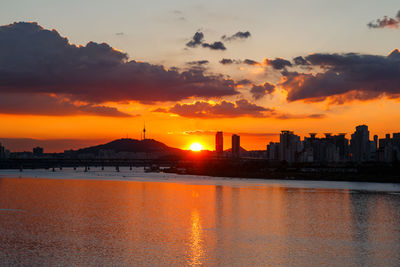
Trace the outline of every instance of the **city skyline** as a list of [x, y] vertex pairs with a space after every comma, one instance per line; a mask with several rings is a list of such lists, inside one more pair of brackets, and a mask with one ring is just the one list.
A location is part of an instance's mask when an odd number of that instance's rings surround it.
[[146, 134], [171, 146], [186, 149], [195, 142], [201, 143], [205, 149], [213, 149], [214, 132], [220, 130], [241, 135], [241, 145], [248, 150], [264, 149], [266, 143], [278, 140], [281, 129], [292, 129], [302, 138], [310, 132], [323, 132], [351, 133], [354, 125], [366, 124], [379, 136], [400, 131], [395, 122], [400, 120], [399, 54], [399, 7], [396, 1], [339, 1], [335, 2], [311, 0], [301, 3], [254, 1], [244, 4], [238, 1], [194, 2], [184, 4], [180, 1], [143, 3], [132, 1], [98, 2], [89, 1], [80, 4], [73, 21], [62, 12], [78, 6], [77, 2], [64, 3], [41, 0], [33, 4], [29, 1], [15, 2], [6, 0], [0, 13], [1, 66], [0, 103], [0, 140], [23, 146], [31, 139], [43, 140], [53, 152], [67, 149], [72, 140], [88, 145], [128, 136], [139, 140], [144, 120], [149, 130]]
[[[394, 133], [386, 133], [383, 139], [377, 135], [373, 135], [371, 140], [370, 132], [367, 125], [358, 125], [348, 140], [345, 133], [310, 133], [302, 138], [293, 131], [287, 130], [281, 130], [279, 137], [279, 142], [269, 142], [263, 149], [257, 150], [247, 150], [241, 146], [241, 135], [237, 133], [228, 133], [221, 131], [213, 132], [215, 138], [214, 145], [214, 149], [207, 149], [205, 145], [198, 142], [194, 142], [187, 148], [182, 150], [197, 152], [205, 151], [214, 152], [214, 157], [227, 157], [240, 158], [241, 156], [248, 157], [253, 157], [276, 161], [285, 161], [289, 163], [298, 162], [345, 162], [349, 161], [358, 162], [378, 161], [383, 162], [390, 162], [400, 160], [400, 132]], [[9, 149], [0, 142], [0, 158], [5, 159], [11, 157], [17, 158], [36, 157], [46, 157], [54, 152], [36, 143], [35, 147], [21, 150]], [[152, 139], [145, 138], [146, 129], [144, 125], [140, 139], [132, 139], [128, 137], [115, 140], [107, 143], [109, 144], [123, 140], [142, 141], [159, 141]], [[56, 152], [67, 155], [73, 151], [79, 149], [85, 149], [81, 146], [67, 148]], [[115, 151], [110, 150], [105, 154], [116, 154], [112, 157], [118, 157]], [[232, 146], [224, 146], [228, 141]], [[163, 144], [170, 148], [175, 149], [167, 144]]]

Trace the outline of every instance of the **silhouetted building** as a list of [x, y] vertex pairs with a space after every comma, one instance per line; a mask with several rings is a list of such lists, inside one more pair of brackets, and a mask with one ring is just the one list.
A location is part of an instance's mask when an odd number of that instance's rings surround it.
[[233, 134], [232, 137], [232, 156], [235, 157], [240, 157], [240, 136], [235, 134]]
[[377, 154], [377, 160], [383, 162], [392, 162], [399, 161], [400, 159], [400, 133], [394, 133], [392, 138], [391, 139], [390, 134], [386, 134], [386, 137], [382, 139], [379, 139], [379, 148]]
[[369, 133], [368, 126], [366, 125], [361, 125], [356, 127], [356, 131], [351, 135], [350, 147], [351, 155], [351, 159], [356, 162], [363, 162], [370, 161], [371, 159], [371, 143], [369, 139]]
[[280, 158], [280, 154], [279, 156], [280, 150], [280, 143], [274, 142], [270, 142], [268, 146], [267, 144], [267, 159], [272, 160], [279, 160]]
[[4, 148], [0, 142], [0, 159], [5, 159], [6, 157], [6, 153], [5, 146]]
[[282, 131], [280, 135], [280, 153], [279, 151], [280, 160], [290, 162], [288, 163], [295, 162], [297, 159], [297, 155], [301, 150], [301, 146], [300, 137], [296, 135], [291, 131]]
[[34, 148], [33, 149], [33, 155], [36, 156], [43, 156], [44, 150], [42, 147], [36, 147]]
[[215, 148], [216, 152], [218, 155], [222, 155], [223, 151], [223, 133], [222, 131], [218, 131], [216, 134], [215, 144]]
[[333, 135], [329, 133], [325, 133], [325, 138], [317, 138], [315, 133], [310, 133], [310, 137], [305, 137], [303, 143], [304, 147], [299, 161], [304, 162], [343, 162], [348, 160], [349, 147], [348, 144], [348, 139], [345, 138], [345, 134]]

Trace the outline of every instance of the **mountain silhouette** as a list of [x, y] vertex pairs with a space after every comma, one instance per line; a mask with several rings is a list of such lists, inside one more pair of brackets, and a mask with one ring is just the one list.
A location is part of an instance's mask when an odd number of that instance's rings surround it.
[[122, 152], [141, 153], [165, 153], [170, 154], [168, 153], [174, 154], [182, 152], [182, 150], [175, 148], [170, 147], [160, 142], [153, 139], [135, 140], [137, 139], [122, 138], [124, 139], [118, 139], [105, 144], [84, 148], [74, 151], [78, 154], [93, 154], [97, 155], [101, 151], [107, 150], [108, 151], [113, 151], [116, 153]]

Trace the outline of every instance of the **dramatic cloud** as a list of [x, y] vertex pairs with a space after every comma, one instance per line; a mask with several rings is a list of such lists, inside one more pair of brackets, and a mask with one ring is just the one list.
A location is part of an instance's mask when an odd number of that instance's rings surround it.
[[35, 23], [16, 23], [0, 27], [0, 98], [6, 93], [39, 95], [50, 94], [56, 95], [60, 99], [68, 99], [72, 102], [79, 101], [94, 107], [106, 102], [135, 101], [147, 102], [162, 101], [176, 101], [193, 97], [208, 98], [237, 95], [234, 80], [224, 78], [220, 75], [206, 75], [200, 70], [189, 70], [181, 72], [173, 68], [169, 70], [161, 65], [155, 65], [145, 62], [129, 61], [127, 54], [117, 50], [104, 43], [101, 44], [90, 42], [85, 46], [77, 46], [69, 43], [68, 39], [63, 37], [55, 30], [47, 30]]
[[297, 58], [296, 56], [293, 60], [294, 64], [297, 65], [309, 65], [309, 64], [303, 57], [299, 56]]
[[206, 48], [210, 48], [212, 50], [226, 50], [226, 48], [224, 44], [222, 42], [218, 41], [210, 44], [208, 43], [202, 43], [202, 46]]
[[218, 62], [224, 65], [237, 64], [243, 64], [255, 66], [258, 65], [262, 65], [258, 62], [250, 59], [239, 60], [233, 59], [229, 59], [224, 58]]
[[219, 41], [212, 43], [208, 43], [204, 42], [204, 34], [201, 32], [196, 32], [194, 36], [192, 38], [186, 45], [187, 47], [194, 48], [200, 46], [205, 47], [203, 48], [208, 48], [212, 50], [226, 50], [226, 49], [225, 45], [221, 42]]
[[274, 60], [266, 59], [264, 60], [264, 64], [268, 66], [273, 66], [271, 67], [277, 70], [281, 70], [286, 68], [287, 67], [291, 67], [292, 65], [290, 61], [280, 58], [275, 58]]
[[242, 99], [235, 102], [223, 101], [213, 104], [203, 101], [198, 101], [192, 104], [177, 104], [170, 108], [159, 108], [153, 111], [154, 112], [169, 113], [178, 115], [182, 117], [206, 119], [229, 118], [243, 117], [266, 118], [289, 119], [314, 118], [323, 118], [324, 114], [299, 115], [295, 115], [277, 112], [276, 110], [256, 105], [244, 99]]
[[192, 38], [186, 45], [187, 46], [193, 48], [194, 48], [202, 44], [204, 40], [204, 34], [201, 32], [196, 32]]
[[0, 94], [0, 113], [5, 114], [21, 114], [44, 115], [56, 116], [79, 115], [93, 115], [100, 116], [123, 117], [133, 117], [138, 115], [131, 115], [118, 111], [116, 108], [98, 105], [86, 104], [76, 104], [66, 99], [60, 99], [54, 96], [39, 94]]
[[257, 100], [263, 98], [265, 95], [273, 93], [275, 89], [275, 85], [274, 85], [267, 82], [262, 85], [254, 85], [251, 89], [250, 91], [254, 99]]
[[196, 118], [228, 118], [248, 116], [251, 117], [264, 117], [266, 112], [272, 112], [272, 110], [251, 103], [246, 100], [242, 99], [235, 102], [223, 101], [219, 103], [213, 104], [206, 102], [202, 101], [198, 101], [192, 104], [178, 104], [168, 109], [158, 109], [154, 112], [164, 112], [176, 114], [183, 117]]
[[382, 18], [372, 22], [371, 22], [366, 25], [370, 28], [398, 28], [400, 23], [400, 11], [399, 11], [396, 16], [396, 18], [393, 18], [385, 16]]
[[343, 54], [312, 54], [304, 58], [312, 68], [309, 73], [302, 73], [286, 71], [282, 71], [285, 80], [280, 84], [282, 88], [288, 91], [287, 100], [292, 101], [298, 100], [321, 101], [330, 98], [335, 103], [341, 103], [357, 99], [360, 100], [373, 99], [385, 95], [392, 98], [398, 98], [400, 95], [400, 52], [396, 49], [387, 56], [383, 56], [351, 53]]
[[231, 36], [227, 36], [225, 35], [221, 37], [222, 40], [229, 41], [233, 41], [239, 39], [246, 39], [250, 37], [251, 37], [251, 33], [249, 31], [243, 32], [240, 31], [236, 33]]

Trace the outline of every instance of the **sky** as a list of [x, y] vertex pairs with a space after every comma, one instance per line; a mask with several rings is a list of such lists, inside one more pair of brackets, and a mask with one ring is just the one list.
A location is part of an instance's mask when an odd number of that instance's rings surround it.
[[52, 152], [104, 142], [125, 137], [140, 139], [142, 127], [146, 124], [147, 136], [172, 146], [186, 149], [194, 142], [201, 142], [206, 149], [214, 149], [214, 131], [225, 131], [224, 146], [230, 148], [230, 136], [235, 133], [241, 135], [241, 144], [246, 150], [264, 149], [269, 141], [278, 141], [280, 130], [291, 130], [303, 137], [310, 133], [347, 133], [349, 138], [356, 125], [367, 124], [372, 135], [399, 132], [400, 60], [400, 8], [398, 1], [334, 1], [314, 0], [280, 1], [207, 1], [133, 1], [123, 0], [107, 1], [3, 0], [0, 12], [0, 141], [12, 149], [27, 150], [36, 145], [44, 146], [46, 151]]

